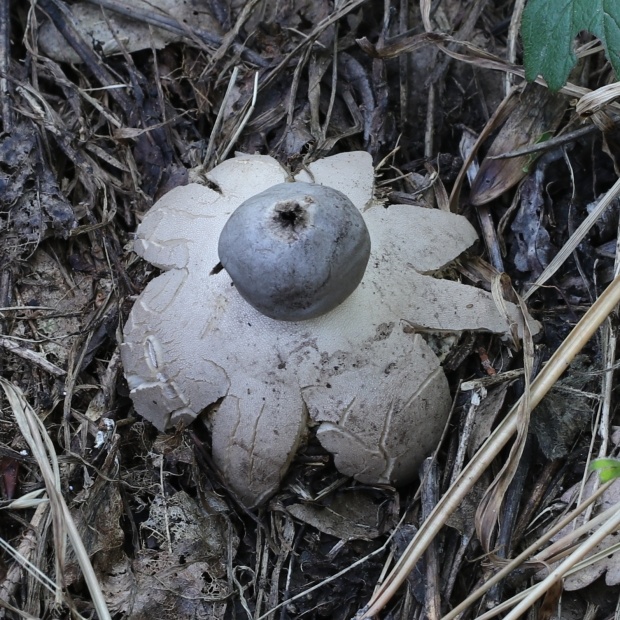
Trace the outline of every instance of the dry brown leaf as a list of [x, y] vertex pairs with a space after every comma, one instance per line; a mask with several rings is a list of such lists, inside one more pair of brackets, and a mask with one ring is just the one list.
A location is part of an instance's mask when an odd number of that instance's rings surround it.
[[[161, 49], [171, 42], [189, 39], [180, 33], [156, 27], [151, 24], [135, 20], [87, 2], [80, 2], [71, 5], [71, 17], [77, 30], [93, 49], [105, 56], [118, 54], [122, 51], [132, 52], [144, 49]], [[179, 2], [175, 0], [158, 0], [154, 3], [147, 0], [125, 0], [124, 4], [126, 9], [157, 15], [168, 18], [177, 23], [182, 33], [183, 27], [202, 30], [213, 33], [219, 33], [219, 25], [209, 12], [190, 2]], [[80, 63], [81, 59], [51, 22], [45, 21], [39, 31], [39, 44], [46, 55], [60, 62]]]
[[503, 160], [492, 159], [497, 155], [516, 150], [526, 145], [537, 142], [547, 135], [555, 132], [565, 111], [566, 100], [563, 95], [551, 92], [535, 84], [529, 84], [519, 96], [519, 102], [506, 121], [491, 146], [484, 160], [472, 185], [470, 196], [471, 203], [475, 205], [483, 205], [493, 200], [518, 183], [527, 173], [527, 168], [535, 159], [531, 156], [524, 156]]
[[151, 505], [149, 519], [142, 524], [142, 532], [151, 548], [144, 548], [139, 551], [132, 565], [136, 581], [136, 589], [130, 615], [133, 620], [149, 620], [156, 618], [163, 620], [175, 620], [179, 618], [223, 618], [227, 605], [226, 600], [231, 594], [226, 575], [227, 556], [236, 552], [238, 541], [231, 525], [223, 514], [205, 515], [196, 502], [183, 491], [169, 497], [157, 496]]
[[356, 491], [349, 491], [336, 494], [331, 502], [326, 505], [321, 505], [314, 503], [300, 503], [287, 505], [286, 510], [295, 518], [314, 527], [324, 533], [345, 540], [361, 539], [370, 540], [378, 537], [385, 528], [386, 524], [382, 523], [382, 530], [378, 529], [381, 521], [381, 506], [376, 504], [367, 493]]

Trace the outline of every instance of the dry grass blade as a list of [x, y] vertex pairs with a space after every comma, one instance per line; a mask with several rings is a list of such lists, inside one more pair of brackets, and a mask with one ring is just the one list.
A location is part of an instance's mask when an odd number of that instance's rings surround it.
[[526, 300], [541, 286], [550, 278], [552, 277], [574, 251], [612, 202], [620, 193], [620, 179], [618, 179], [607, 193], [600, 201], [596, 207], [588, 216], [566, 242], [561, 249], [530, 288], [522, 297]]
[[48, 516], [49, 504], [45, 499], [45, 503], [41, 503], [36, 509], [29, 523], [29, 528], [24, 534], [18, 548], [14, 550], [11, 546], [10, 551], [3, 542], [2, 545], [8, 553], [14, 557], [17, 561], [8, 569], [0, 587], [0, 601], [7, 601], [12, 600], [22, 580], [22, 566], [28, 568], [31, 574], [42, 583], [47, 580], [50, 591], [55, 595], [55, 586], [54, 582], [41, 572], [36, 565], [31, 571], [29, 567], [34, 566], [30, 560], [33, 556], [39, 543], [38, 537], [36, 534], [43, 525]]
[[240, 122], [238, 127], [231, 138], [224, 151], [218, 158], [218, 163], [226, 159], [251, 117], [254, 111], [256, 105], [258, 89], [258, 73], [255, 73], [254, 80], [254, 85], [253, 92], [249, 108], [248, 108]]
[[0, 600], [0, 606], [9, 611], [26, 620], [38, 620], [36, 617], [22, 611], [14, 607], [1, 599]]
[[11, 406], [20, 430], [36, 459], [44, 479], [52, 513], [56, 551], [57, 591], [57, 598], [60, 602], [62, 595], [62, 583], [58, 583], [62, 576], [64, 567], [65, 543], [67, 534], [74, 548], [77, 559], [92, 597], [93, 604], [101, 620], [112, 620], [92, 565], [60, 489], [60, 475], [54, 447], [43, 425], [19, 388], [0, 377], [0, 383]]
[[530, 592], [505, 618], [505, 620], [516, 620], [553, 586], [560, 581], [567, 573], [571, 569], [579, 562], [585, 558], [589, 552], [605, 539], [609, 535], [615, 531], [620, 527], [620, 511], [616, 510], [614, 515], [609, 518], [597, 531], [590, 536], [563, 562], [557, 567], [542, 581], [533, 588]]
[[432, 4], [430, 0], [421, 0], [420, 7], [421, 15], [425, 31], [428, 32], [432, 32], [433, 30], [430, 17], [431, 15]]
[[210, 136], [206, 154], [203, 160], [203, 167], [207, 172], [214, 166], [216, 162], [210, 163], [215, 147], [216, 137], [217, 137], [223, 122], [224, 116], [224, 112], [229, 100], [236, 82], [239, 71], [239, 67], [235, 67], [232, 72], [227, 89], [221, 104], [214, 124]]
[[0, 538], [0, 547], [11, 557], [18, 563], [26, 569], [51, 592], [55, 592], [55, 583], [35, 565], [22, 555], [19, 550], [14, 548], [7, 542], [4, 539]]
[[[533, 370], [534, 350], [532, 335], [525, 322], [523, 339], [524, 353], [524, 392], [516, 408], [517, 432], [517, 437], [511, 448], [509, 456], [498, 475], [487, 490], [478, 508], [476, 515], [476, 529], [483, 548], [487, 553], [491, 551], [492, 539], [507, 490], [515, 475], [524, 449], [529, 427], [530, 414], [533, 407], [530, 402], [530, 378]], [[500, 277], [495, 277], [493, 283], [495, 300], [502, 300], [500, 292], [495, 290], [499, 285]], [[527, 312], [522, 301], [521, 301], [522, 312]]]
[[56, 598], [58, 603], [62, 598], [61, 593], [64, 585], [61, 580], [64, 568], [66, 545], [66, 530], [62, 516], [62, 510], [58, 498], [59, 493], [52, 491], [60, 488], [60, 476], [57, 459], [50, 439], [35, 413], [26, 401], [21, 390], [4, 379], [0, 377], [0, 384], [3, 388], [21, 432], [28, 444], [34, 457], [39, 465], [47, 490], [53, 517], [56, 572]]
[[[441, 47], [442, 51], [454, 59], [483, 68], [505, 72], [525, 78], [525, 71], [522, 66], [510, 64], [501, 58], [495, 55], [485, 51], [470, 42], [457, 40], [448, 35], [441, 35], [435, 34], [433, 42]], [[557, 92], [574, 97], [581, 97], [593, 91], [588, 89], [569, 82]], [[471, 55], [458, 53], [444, 46], [448, 43], [457, 43], [465, 48]], [[545, 80], [539, 77], [533, 81], [541, 85], [546, 86]], [[618, 112], [619, 107], [615, 104], [612, 104]]]
[[[441, 619], [444, 620], [453, 620], [502, 580], [525, 562], [529, 560], [542, 562], [548, 559], [549, 551], [566, 543], [564, 538], [550, 546], [541, 553], [533, 556], [538, 549], [548, 542], [558, 533], [572, 522], [590, 506], [602, 496], [613, 482], [609, 482], [604, 485], [539, 538], [515, 558], [509, 561], [502, 569], [486, 580], [484, 584], [472, 593], [452, 610]], [[598, 524], [599, 520], [603, 520], [610, 516], [616, 509], [615, 506], [596, 518], [573, 531], [570, 535], [571, 539], [575, 539], [588, 532]]]
[[[476, 482], [517, 430], [520, 401], [513, 406], [504, 420], [484, 444], [456, 481], [447, 491], [427, 520], [423, 524], [382, 586], [378, 589], [366, 608], [356, 615], [360, 620], [372, 618], [386, 605], [399, 588], [429, 545], [442, 528], [449, 516], [453, 513]], [[534, 408], [543, 398], [604, 321], [620, 302], [620, 276], [617, 276], [582, 318], [562, 344], [556, 351], [542, 371], [532, 383], [530, 394], [530, 407]]]
[[[508, 39], [507, 60], [512, 63], [516, 63], [519, 40], [519, 29], [521, 21], [521, 18], [525, 4], [525, 0], [516, 0], [512, 14], [508, 34]], [[505, 80], [505, 90], [507, 94], [514, 84], [512, 75], [506, 73]]]
[[[567, 555], [566, 550], [571, 548], [580, 537], [587, 534], [609, 518], [618, 510], [618, 506], [614, 505], [565, 535], [558, 539], [548, 547], [535, 555], [534, 560], [542, 562], [553, 563], [558, 561]], [[602, 497], [613, 483], [613, 481], [609, 481], [600, 487], [573, 511], [571, 515], [575, 517], [582, 512], [593, 507], [595, 501]], [[562, 528], [556, 526], [549, 531], [559, 532]], [[565, 518], [560, 523], [568, 525], [569, 521]], [[545, 534], [545, 538], [549, 539], [552, 538]]]
[[588, 116], [596, 112], [616, 99], [620, 97], [620, 82], [616, 82], [604, 86], [593, 91], [583, 96], [577, 103], [575, 110], [580, 116]]
[[[617, 505], [605, 512], [607, 518], [603, 526], [579, 545], [573, 553], [541, 582], [521, 592], [478, 617], [477, 620], [488, 620], [510, 609], [513, 605], [517, 605], [504, 619], [516, 620], [539, 599], [549, 593], [554, 593], [563, 578], [615, 552], [619, 548], [617, 544], [594, 555], [586, 558], [588, 553], [607, 536], [615, 531], [620, 524], [620, 513]], [[447, 616], [441, 620], [447, 620]]]
[[38, 489], [23, 495], [17, 499], [12, 501], [7, 507], [7, 508], [15, 510], [34, 508], [42, 504], [47, 504], [48, 502], [47, 498], [38, 497], [44, 493], [44, 489]]

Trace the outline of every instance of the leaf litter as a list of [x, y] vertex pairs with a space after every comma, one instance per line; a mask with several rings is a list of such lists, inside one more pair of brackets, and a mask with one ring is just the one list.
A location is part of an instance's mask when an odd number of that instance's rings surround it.
[[[586, 118], [552, 105], [543, 125], [521, 133], [518, 140], [491, 147], [486, 137], [501, 130], [501, 118], [489, 125], [505, 94], [505, 75], [524, 75], [513, 52], [512, 3], [476, 2], [472, 12], [453, 1], [393, 4], [385, 10], [371, 2], [286, 2], [279, 5], [258, 0], [244, 5], [214, 0], [197, 20], [144, 2], [40, 0], [28, 6], [4, 3], [0, 15], [0, 106], [4, 131], [0, 139], [0, 370], [6, 395], [0, 415], [0, 540], [0, 600], [6, 617], [42, 617], [48, 614], [140, 618], [170, 610], [170, 617], [352, 617], [388, 605], [390, 618], [451, 617], [477, 586], [531, 547], [563, 517], [562, 491], [586, 478], [590, 458], [613, 456], [615, 329], [613, 320], [590, 341], [615, 298], [617, 219], [600, 217], [617, 210], [612, 136], [600, 137], [615, 104], [604, 101]], [[494, 157], [535, 144], [548, 132], [564, 132], [595, 119], [594, 131], [551, 146], [550, 157], [528, 161], [535, 188], [509, 189], [521, 164], [503, 171], [500, 158], [491, 159], [502, 193], [491, 202], [486, 217], [498, 234], [485, 236], [480, 256], [501, 256], [515, 292], [527, 295], [529, 309], [545, 328], [528, 356], [489, 334], [457, 335], [448, 377], [455, 397], [451, 424], [435, 454], [440, 473], [429, 473], [419, 501], [416, 482], [399, 488], [365, 486], [340, 476], [311, 431], [276, 496], [262, 509], [251, 512], [238, 503], [212, 464], [209, 435], [199, 426], [160, 435], [132, 411], [118, 356], [120, 330], [135, 299], [157, 272], [130, 251], [133, 232], [154, 200], [176, 185], [201, 177], [234, 152], [270, 154], [294, 174], [323, 156], [366, 149], [377, 167], [379, 196], [398, 204], [417, 204], [420, 186], [427, 206], [447, 206], [476, 223], [481, 210], [454, 171], [461, 163], [458, 144], [465, 127], [483, 136], [469, 157]], [[487, 403], [488, 429], [514, 405], [524, 388], [522, 368], [557, 377], [568, 365], [561, 360], [547, 372], [549, 356], [565, 342], [560, 352], [584, 349], [590, 379], [556, 387], [565, 400], [554, 400], [534, 426], [542, 444], [513, 451], [503, 501], [492, 501], [487, 514], [500, 514], [500, 541], [512, 531], [512, 514], [527, 520], [516, 528], [509, 556], [491, 552], [483, 563], [472, 515], [494, 475], [482, 473], [516, 431], [513, 413], [490, 445], [456, 458], [468, 412], [478, 412], [458, 382], [488, 380], [479, 352], [482, 347], [498, 375], [511, 377], [497, 403]], [[473, 281], [500, 300], [518, 302], [508, 283], [478, 258], [465, 256], [442, 276]], [[574, 70], [563, 92], [578, 96], [614, 80], [602, 52], [596, 52]], [[582, 617], [595, 605], [601, 618], [613, 613], [617, 585], [602, 596], [596, 588], [596, 577], [580, 582], [585, 596], [562, 595], [562, 606]], [[574, 393], [578, 423], [563, 440], [541, 438]], [[423, 579], [409, 580], [397, 567], [412, 564], [428, 545], [430, 532], [443, 550], [439, 570], [429, 553]], [[460, 468], [482, 480], [459, 514], [459, 531], [442, 526], [465, 493]], [[499, 608], [528, 585], [516, 573], [486, 597]], [[533, 449], [518, 493], [510, 493], [511, 479], [521, 475], [516, 453]], [[584, 329], [567, 340], [570, 330], [610, 284]], [[82, 27], [72, 11], [94, 10], [100, 33]], [[585, 515], [615, 526], [602, 510], [618, 501], [611, 495]], [[485, 551], [495, 551], [495, 521], [484, 526]], [[360, 498], [357, 513], [341, 509], [347, 498]], [[57, 43], [70, 58], [50, 50], [52, 22]], [[520, 421], [523, 442], [528, 432], [526, 403]], [[532, 402], [542, 397], [541, 382], [533, 381]], [[484, 614], [470, 598], [471, 617]], [[613, 573], [615, 559], [599, 566]]]

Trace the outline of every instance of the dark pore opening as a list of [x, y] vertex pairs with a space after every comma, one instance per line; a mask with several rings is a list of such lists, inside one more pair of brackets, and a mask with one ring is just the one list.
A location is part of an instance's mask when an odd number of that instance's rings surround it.
[[275, 219], [280, 226], [285, 229], [295, 229], [304, 224], [306, 217], [304, 207], [297, 202], [289, 201], [277, 204], [275, 208]]

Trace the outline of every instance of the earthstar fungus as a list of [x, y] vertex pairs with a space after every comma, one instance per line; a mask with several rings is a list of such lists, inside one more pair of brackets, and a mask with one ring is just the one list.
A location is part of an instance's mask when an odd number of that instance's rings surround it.
[[[161, 198], [150, 210], [138, 228], [135, 252], [165, 272], [151, 281], [135, 303], [125, 327], [122, 358], [136, 411], [161, 430], [191, 422], [202, 413], [211, 427], [213, 457], [231, 487], [248, 506], [259, 505], [277, 489], [309, 427], [315, 427], [318, 440], [333, 456], [338, 470], [364, 483], [402, 484], [415, 478], [419, 463], [434, 449], [448, 416], [451, 400], [447, 382], [438, 360], [415, 327], [445, 331], [484, 330], [506, 335], [510, 326], [486, 291], [426, 275], [441, 268], [473, 244], [477, 235], [465, 218], [451, 213], [406, 205], [381, 206], [373, 201], [374, 170], [368, 153], [357, 152], [337, 155], [313, 163], [294, 180], [335, 189], [345, 195], [361, 213], [371, 239], [370, 259], [358, 287], [332, 309], [307, 320], [276, 320], [261, 313], [243, 299], [226, 270], [212, 270], [219, 262], [218, 239], [232, 213], [249, 198], [286, 182], [289, 175], [272, 157], [243, 154], [214, 168], [207, 176], [212, 187], [196, 184], [178, 187]], [[324, 192], [320, 187], [289, 183], [292, 190]], [[512, 321], [519, 321], [517, 308], [507, 303]]]
[[345, 195], [330, 187], [298, 181], [276, 185], [249, 198], [236, 209], [227, 221], [219, 237], [218, 252], [221, 263], [231, 277], [236, 288], [244, 299], [262, 313], [274, 319], [292, 321], [314, 318], [331, 310], [341, 303], [356, 289], [364, 274], [370, 253], [370, 238], [361, 213]]

